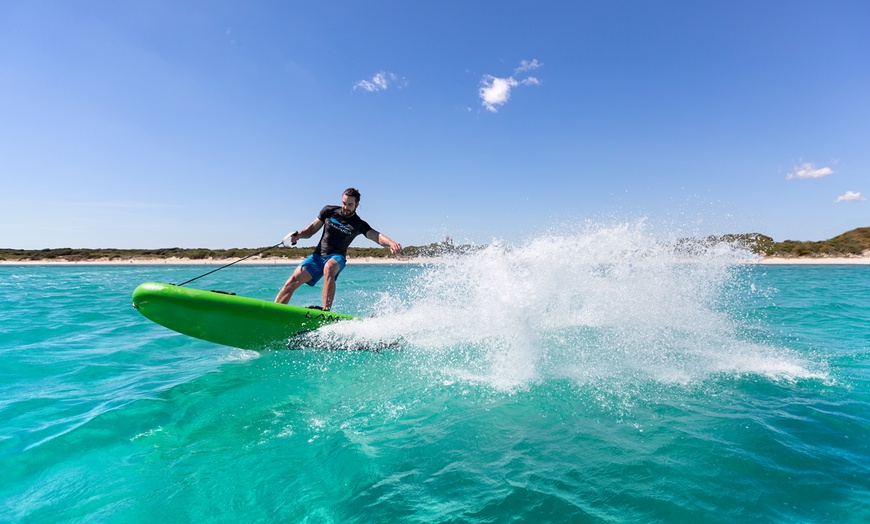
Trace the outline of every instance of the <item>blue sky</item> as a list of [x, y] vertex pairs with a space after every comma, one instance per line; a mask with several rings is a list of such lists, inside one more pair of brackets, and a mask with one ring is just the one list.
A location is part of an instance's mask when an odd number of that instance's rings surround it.
[[341, 191], [352, 185], [362, 190], [360, 216], [404, 245], [423, 245], [451, 235], [457, 241], [521, 243], [536, 234], [571, 230], [574, 224], [645, 220], [680, 233], [762, 232], [777, 239], [821, 240], [870, 223], [870, 3], [863, 1], [634, 1], [566, 2], [384, 1], [373, 2], [119, 1], [87, 2], [7, 0], [0, 5], [0, 247], [256, 247], [276, 243], [288, 232], [308, 224], [324, 204], [339, 203]]

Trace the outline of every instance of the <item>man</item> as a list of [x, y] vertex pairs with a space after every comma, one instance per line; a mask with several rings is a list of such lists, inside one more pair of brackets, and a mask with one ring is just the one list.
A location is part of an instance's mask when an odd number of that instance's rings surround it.
[[341, 206], [325, 206], [315, 220], [302, 230], [292, 232], [285, 237], [284, 244], [295, 245], [300, 238], [310, 238], [325, 226], [321, 237], [313, 253], [302, 262], [288, 279], [273, 301], [287, 304], [294, 293], [303, 283], [313, 287], [323, 276], [322, 308], [327, 311], [331, 309], [335, 293], [337, 277], [345, 267], [347, 249], [355, 237], [362, 234], [367, 238], [385, 247], [389, 247], [393, 255], [398, 254], [403, 247], [385, 235], [373, 229], [356, 214], [361, 195], [357, 189], [349, 188], [343, 192]]

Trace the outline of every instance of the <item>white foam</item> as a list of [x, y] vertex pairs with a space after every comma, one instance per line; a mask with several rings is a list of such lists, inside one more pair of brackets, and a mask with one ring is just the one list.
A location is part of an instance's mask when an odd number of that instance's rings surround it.
[[256, 351], [233, 348], [228, 347], [226, 352], [218, 358], [220, 362], [243, 362], [258, 358], [260, 357], [260, 353]]
[[383, 345], [398, 342], [414, 364], [426, 372], [439, 372], [448, 380], [484, 383], [508, 391], [548, 379], [568, 379], [583, 383], [593, 381], [655, 381], [667, 383], [690, 383], [717, 374], [754, 374], [773, 377], [813, 377], [812, 364], [790, 351], [742, 340], [738, 334], [740, 325], [728, 309], [741, 293], [754, 293], [752, 285], [741, 281], [749, 253], [731, 244], [706, 245], [653, 236], [642, 221], [612, 225], [587, 224], [568, 233], [544, 235], [516, 247], [497, 240], [472, 254], [443, 256], [411, 282], [403, 298], [384, 294], [375, 308], [378, 316], [357, 322], [336, 324], [316, 332], [320, 340], [350, 348]]

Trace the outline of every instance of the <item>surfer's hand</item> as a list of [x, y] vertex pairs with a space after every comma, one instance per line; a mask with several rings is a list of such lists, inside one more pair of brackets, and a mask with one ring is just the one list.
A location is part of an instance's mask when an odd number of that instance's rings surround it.
[[293, 232], [289, 233], [284, 237], [283, 242], [284, 246], [288, 247], [297, 243], [299, 234], [297, 230]]
[[392, 255], [396, 255], [400, 253], [402, 249], [401, 245], [395, 242], [392, 242], [389, 247]]

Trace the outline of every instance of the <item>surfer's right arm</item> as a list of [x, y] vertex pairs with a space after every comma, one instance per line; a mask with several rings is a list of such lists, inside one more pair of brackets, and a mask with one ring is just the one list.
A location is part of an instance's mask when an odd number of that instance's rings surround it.
[[301, 230], [294, 231], [285, 236], [283, 242], [285, 246], [291, 245], [295, 245], [300, 238], [310, 238], [320, 230], [324, 223], [318, 218]]

